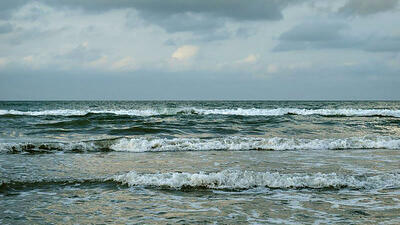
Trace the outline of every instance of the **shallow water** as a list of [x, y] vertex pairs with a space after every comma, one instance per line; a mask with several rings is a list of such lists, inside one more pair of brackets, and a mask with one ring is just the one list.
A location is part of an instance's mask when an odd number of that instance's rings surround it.
[[0, 102], [0, 224], [143, 224], [209, 223], [230, 224], [234, 223], [269, 224], [324, 224], [328, 223], [355, 224], [400, 224], [400, 218], [400, 102]]

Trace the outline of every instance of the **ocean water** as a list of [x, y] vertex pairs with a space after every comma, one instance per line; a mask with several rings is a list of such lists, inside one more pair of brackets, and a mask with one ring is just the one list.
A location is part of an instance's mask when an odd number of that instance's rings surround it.
[[400, 224], [400, 102], [248, 101], [68, 101], [42, 102], [16, 102], [2, 101], [0, 105], [0, 224], [331, 224]]

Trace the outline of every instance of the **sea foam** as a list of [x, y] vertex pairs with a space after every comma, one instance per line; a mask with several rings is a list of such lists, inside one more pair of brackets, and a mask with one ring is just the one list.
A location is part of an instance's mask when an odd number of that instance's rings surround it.
[[14, 153], [23, 152], [29, 152], [34, 153], [58, 151], [67, 152], [85, 152], [108, 151], [135, 152], [157, 152], [180, 151], [209, 151], [214, 150], [227, 151], [264, 150], [335, 150], [358, 149], [400, 149], [400, 138], [386, 136], [370, 137], [356, 137], [337, 139], [302, 139], [277, 137], [269, 138], [234, 136], [229, 137], [213, 138], [201, 139], [203, 138], [163, 138], [149, 137], [127, 138], [122, 138], [73, 142], [48, 142], [4, 143], [0, 143], [0, 152], [10, 152]]
[[356, 137], [340, 139], [301, 139], [276, 137], [272, 138], [266, 138], [246, 137], [235, 136], [231, 137], [206, 139], [192, 138], [175, 138], [171, 139], [163, 138], [124, 138], [117, 141], [109, 147], [116, 151], [141, 152], [174, 151], [194, 151], [217, 150], [237, 151], [238, 150], [328, 150], [351, 149], [400, 149], [400, 139], [389, 137]]
[[48, 115], [55, 116], [82, 116], [90, 113], [95, 114], [112, 114], [117, 115], [140, 116], [174, 115], [178, 114], [209, 115], [228, 115], [251, 116], [279, 116], [291, 114], [296, 115], [311, 115], [334, 116], [377, 116], [400, 117], [400, 110], [382, 109], [310, 109], [288, 108], [262, 109], [254, 108], [242, 109], [244, 108], [226, 109], [213, 109], [191, 108], [174, 108], [154, 109], [148, 108], [150, 109], [139, 109], [117, 110], [85, 110], [63, 109], [54, 110], [32, 111], [4, 110], [0, 110], [0, 115], [13, 115], [36, 116], [44, 116]]
[[321, 173], [309, 174], [284, 174], [276, 172], [263, 172], [232, 170], [224, 170], [220, 172], [210, 173], [171, 173], [141, 174], [134, 171], [125, 174], [114, 176], [112, 180], [133, 186], [151, 186], [156, 187], [177, 189], [188, 188], [230, 189], [246, 189], [259, 187], [278, 188], [311, 188], [315, 189], [332, 188], [352, 188], [357, 189], [364, 188], [368, 189], [387, 188], [398, 188], [400, 185], [400, 174], [383, 174], [372, 176], [365, 176], [343, 175], [333, 173], [325, 174]]

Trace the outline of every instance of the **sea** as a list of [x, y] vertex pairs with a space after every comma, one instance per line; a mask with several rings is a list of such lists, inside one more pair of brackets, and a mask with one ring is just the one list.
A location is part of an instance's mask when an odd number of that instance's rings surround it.
[[26, 101], [0, 101], [0, 224], [254, 224], [400, 224], [400, 102], [396, 101]]

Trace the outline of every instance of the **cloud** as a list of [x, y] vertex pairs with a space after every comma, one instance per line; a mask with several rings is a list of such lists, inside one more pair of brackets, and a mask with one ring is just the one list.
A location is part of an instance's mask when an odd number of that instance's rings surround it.
[[94, 67], [94, 68], [103, 66], [108, 63], [108, 57], [104, 55], [100, 57], [99, 58], [88, 63], [88, 64], [90, 67]]
[[[64, 10], [65, 8], [80, 9], [94, 13], [101, 13], [116, 9], [134, 9], [142, 18], [151, 23], [156, 24], [164, 29], [168, 32], [176, 32], [210, 30], [215, 30], [219, 27], [223, 26], [226, 19], [237, 21], [274, 21], [283, 19], [282, 10], [291, 4], [303, 1], [305, 0], [253, 0], [249, 2], [241, 0], [215, 0], [211, 1], [193, 0], [115, 0], [111, 1], [107, 0], [98, 0], [94, 1], [88, 0], [36, 0], [35, 2], [44, 4]], [[31, 1], [27, 0], [21, 0], [9, 1], [5, 0], [0, 2], [0, 8], [9, 15], [12, 11]], [[34, 19], [43, 14], [39, 8], [33, 8], [26, 18]], [[135, 24], [135, 22], [129, 22], [126, 24]]]
[[36, 70], [41, 68], [41, 67], [45, 66], [46, 63], [44, 59], [43, 61], [42, 55], [27, 55], [22, 57], [17, 61], [15, 61], [24, 67], [26, 69]]
[[320, 22], [310, 23], [308, 22], [295, 26], [289, 30], [283, 33], [279, 37], [279, 43], [274, 49], [274, 51], [283, 51], [298, 50], [315, 49], [338, 48], [344, 48], [353, 47], [354, 42], [348, 38], [344, 38], [341, 32], [347, 28], [343, 23], [327, 22], [326, 23]]
[[111, 68], [113, 69], [120, 70], [136, 70], [137, 68], [137, 66], [134, 59], [132, 58], [133, 57], [127, 56], [113, 63]]
[[350, 27], [346, 24], [339, 22], [319, 22], [309, 23], [309, 22], [298, 25], [283, 33], [279, 37], [279, 44], [272, 50], [277, 51], [311, 50], [328, 49], [353, 49], [374, 52], [396, 52], [400, 51], [400, 35], [358, 35], [352, 33]]
[[49, 4], [82, 8], [86, 10], [100, 11], [123, 8], [134, 8], [139, 11], [146, 13], [156, 14], [166, 16], [177, 14], [190, 12], [195, 13], [204, 13], [216, 17], [225, 17], [240, 20], [276, 20], [282, 18], [281, 10], [290, 3], [295, 1], [281, 0], [254, 0], [250, 2], [239, 0], [216, 0], [210, 1], [188, 0], [172, 0], [168, 1], [160, 0], [113, 0], [115, 1], [101, 0], [94, 1], [88, 0], [61, 0], [57, 1], [47, 0], [41, 0]]
[[288, 31], [280, 35], [279, 39], [284, 41], [307, 42], [332, 41], [340, 38], [341, 34], [339, 33], [346, 28], [346, 25], [342, 23], [332, 22], [314, 22], [312, 23], [303, 23], [294, 27]]
[[5, 19], [9, 18], [14, 10], [20, 7], [28, 2], [28, 0], [13, 0], [11, 1], [3, 0], [1, 1], [0, 2], [0, 19]]
[[0, 35], [2, 34], [11, 33], [9, 32], [13, 31], [13, 27], [10, 23], [6, 23], [4, 24], [0, 24]]
[[273, 20], [278, 20], [282, 19], [282, 9], [288, 5], [288, 1], [284, 0], [253, 0], [250, 2], [239, 0], [216, 0], [210, 1], [188, 0], [173, 0], [169, 1], [157, 0], [134, 0], [129, 2], [129, 6], [137, 10], [140, 16], [151, 23], [156, 24], [170, 33], [181, 32], [192, 32], [209, 34], [224, 26], [227, 19], [238, 21], [250, 21]]
[[99, 50], [89, 48], [89, 44], [86, 40], [79, 45], [63, 54], [58, 56], [58, 58], [67, 60], [71, 60], [83, 63], [83, 62], [87, 62], [96, 60], [101, 55]]
[[[161, 16], [157, 14], [141, 14], [146, 20], [163, 28], [167, 32], [171, 33], [180, 32], [186, 32], [191, 31], [199, 33], [200, 32], [206, 32], [211, 30], [215, 30], [224, 25], [224, 21], [220, 19], [210, 18], [203, 14], [190, 12], [183, 12], [181, 13], [172, 14], [166, 17], [163, 15]], [[138, 18], [128, 18], [129, 19], [136, 19]]]
[[372, 52], [400, 52], [400, 35], [398, 36], [392, 36], [375, 38], [371, 38], [365, 41], [363, 46], [364, 50]]
[[280, 70], [279, 69], [278, 65], [274, 64], [269, 64], [267, 67], [267, 72], [270, 73], [276, 73]]
[[196, 55], [198, 51], [199, 48], [197, 46], [189, 45], [179, 47], [176, 51], [175, 50], [171, 56], [173, 59], [180, 60], [186, 60]]
[[23, 61], [26, 63], [30, 64], [33, 63], [34, 59], [35, 58], [31, 55], [23, 57]]
[[254, 55], [255, 54], [251, 54], [249, 55], [245, 58], [237, 61], [237, 63], [242, 64], [249, 64], [254, 63], [258, 61], [258, 56]]
[[339, 9], [339, 13], [341, 13], [347, 15], [355, 15], [364, 16], [381, 12], [389, 11], [397, 7], [399, 1], [397, 0], [349, 0], [344, 6]]
[[[106, 0], [99, 0], [95, 1], [89, 0], [60, 0], [56, 1], [50, 0], [38, 0], [36, 1], [56, 7], [63, 7], [78, 8], [94, 12], [101, 12], [116, 9], [121, 9], [132, 8], [149, 15], [156, 15], [160, 18], [165, 18], [177, 14], [194, 13], [207, 14], [208, 16], [230, 18], [236, 20], [278, 20], [282, 18], [282, 10], [291, 3], [298, 2], [298, 0], [253, 0], [250, 2], [239, 0], [215, 0], [211, 1], [191, 0], [171, 0], [167, 1], [161, 0], [116, 0], [112, 1]], [[7, 16], [14, 10], [31, 1], [28, 0], [15, 0], [9, 1], [5, 0], [0, 2], [0, 10], [1, 16]]]
[[6, 57], [0, 57], [0, 68], [5, 66], [9, 61]]

